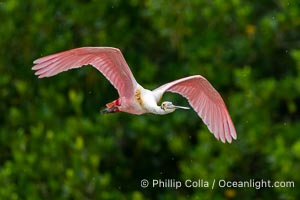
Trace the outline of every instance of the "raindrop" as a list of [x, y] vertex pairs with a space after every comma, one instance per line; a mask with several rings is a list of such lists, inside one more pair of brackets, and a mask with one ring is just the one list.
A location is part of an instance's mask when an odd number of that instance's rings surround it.
[[288, 54], [290, 52], [287, 50], [285, 50], [285, 53]]
[[272, 20], [275, 20], [275, 16], [272, 16]]
[[160, 174], [161, 175], [164, 173], [161, 171]]

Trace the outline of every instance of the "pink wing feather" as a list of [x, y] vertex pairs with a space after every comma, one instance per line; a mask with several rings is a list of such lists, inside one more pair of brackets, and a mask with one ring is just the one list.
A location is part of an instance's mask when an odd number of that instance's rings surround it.
[[108, 47], [82, 47], [58, 53], [40, 58], [34, 61], [35, 66], [32, 67], [33, 70], [38, 70], [34, 73], [41, 78], [46, 77], [50, 77], [67, 70], [81, 67], [85, 65], [91, 65], [101, 72], [111, 83], [118, 91], [120, 97], [126, 97], [130, 98], [133, 96], [134, 90], [137, 85], [137, 83], [124, 58], [120, 50], [116, 48]]
[[196, 111], [208, 128], [214, 135], [218, 139], [225, 143], [226, 139], [231, 144], [232, 138], [236, 140], [236, 131], [230, 116], [228, 112], [225, 104], [221, 96], [205, 78], [199, 75], [195, 75], [177, 80], [174, 81], [161, 86], [152, 92], [156, 93], [160, 95], [167, 91], [177, 93], [187, 98], [190, 104], [193, 108]]

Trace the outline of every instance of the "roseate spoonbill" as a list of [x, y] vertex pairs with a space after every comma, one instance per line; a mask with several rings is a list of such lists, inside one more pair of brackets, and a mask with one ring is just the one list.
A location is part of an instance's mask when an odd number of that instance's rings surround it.
[[170, 113], [178, 109], [190, 109], [187, 107], [177, 106], [168, 101], [162, 102], [160, 106], [158, 104], [165, 92], [171, 92], [180, 94], [187, 99], [190, 104], [217, 139], [221, 139], [223, 143], [227, 142], [231, 143], [232, 139], [236, 139], [236, 131], [225, 104], [220, 95], [206, 79], [200, 75], [191, 76], [179, 79], [161, 86], [152, 91], [144, 88], [138, 84], [133, 75], [120, 50], [112, 47], [82, 47], [58, 53], [40, 58], [34, 61], [35, 66], [31, 69], [36, 70], [35, 74], [40, 78], [53, 76], [59, 73], [70, 69], [77, 68], [87, 65], [91, 65], [101, 72], [111, 83], [118, 91], [119, 95], [118, 99], [106, 104], [106, 109], [102, 111], [104, 113], [125, 112], [139, 115], [145, 113], [152, 113], [162, 115]]

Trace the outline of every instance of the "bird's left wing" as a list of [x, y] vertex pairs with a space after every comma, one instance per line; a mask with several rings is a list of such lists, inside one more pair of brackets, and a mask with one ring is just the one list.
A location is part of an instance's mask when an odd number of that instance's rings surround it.
[[77, 48], [47, 56], [38, 59], [34, 61], [35, 66], [32, 67], [33, 70], [36, 70], [35, 74], [40, 78], [53, 76], [57, 74], [70, 69], [77, 68], [81, 67], [85, 65], [91, 65], [100, 71], [111, 83], [118, 91], [120, 97], [124, 96], [129, 98], [133, 96], [134, 90], [137, 85], [137, 83], [124, 58], [120, 50], [116, 48], [110, 47], [80, 47], [82, 48]]
[[236, 139], [236, 131], [234, 125], [228, 112], [225, 104], [221, 96], [205, 78], [199, 75], [195, 75], [177, 80], [174, 81], [161, 86], [153, 91], [158, 96], [164, 95], [162, 94], [167, 91], [179, 94], [188, 99], [190, 104], [200, 117], [217, 139], [221, 139], [222, 142], [228, 141], [230, 143], [232, 139]]

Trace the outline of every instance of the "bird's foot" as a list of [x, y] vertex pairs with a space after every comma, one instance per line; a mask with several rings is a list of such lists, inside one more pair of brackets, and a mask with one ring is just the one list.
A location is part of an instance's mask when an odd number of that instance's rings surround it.
[[117, 106], [113, 106], [109, 108], [106, 108], [100, 111], [101, 114], [105, 114], [119, 112], [119, 110]]

